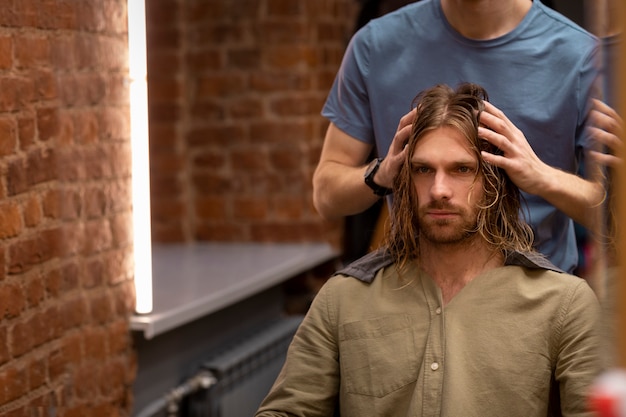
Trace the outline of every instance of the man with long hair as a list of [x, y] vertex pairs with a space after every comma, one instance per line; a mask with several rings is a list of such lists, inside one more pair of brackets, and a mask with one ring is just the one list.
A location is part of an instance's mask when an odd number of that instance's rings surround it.
[[[534, 228], [534, 246], [563, 271], [572, 273], [579, 263], [574, 222], [593, 231], [597, 226], [596, 216], [591, 215], [603, 201], [605, 189], [602, 176], [596, 169], [585, 169], [585, 177], [578, 175], [579, 167], [589, 162], [598, 143], [586, 133], [592, 97], [597, 97], [600, 56], [598, 39], [565, 17], [536, 0], [420, 0], [370, 21], [352, 37], [322, 110], [322, 115], [329, 121], [318, 165], [313, 176], [313, 203], [319, 214], [329, 220], [362, 212], [385, 196], [390, 204], [392, 183], [404, 158], [403, 149], [410, 130], [413, 115], [406, 115], [406, 105], [415, 93], [436, 84], [456, 85], [464, 81], [476, 82], [486, 88], [500, 109], [487, 125], [507, 146], [499, 146], [503, 153], [488, 161], [504, 169], [523, 193], [527, 202], [527, 221]], [[373, 148], [378, 158], [369, 158]], [[493, 137], [487, 133], [484, 138], [491, 142]]]
[[274, 385], [257, 412], [257, 416], [331, 416], [337, 411], [342, 417], [421, 416], [542, 417], [556, 415], [579, 416], [588, 415], [586, 404], [588, 389], [602, 368], [597, 330], [599, 308], [594, 293], [584, 280], [564, 273], [532, 249], [532, 230], [520, 217], [520, 193], [504, 170], [486, 162], [483, 155], [499, 153], [496, 147], [479, 136], [482, 111], [488, 105], [485, 89], [475, 84], [461, 84], [456, 90], [441, 84], [423, 92], [416, 98], [415, 119], [407, 145], [406, 157], [393, 184], [395, 199], [386, 236], [387, 244], [340, 271], [322, 287], [294, 337], [283, 368]]

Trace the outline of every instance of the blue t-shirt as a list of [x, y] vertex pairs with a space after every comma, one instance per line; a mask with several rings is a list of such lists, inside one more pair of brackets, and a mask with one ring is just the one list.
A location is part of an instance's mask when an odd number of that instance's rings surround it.
[[[599, 47], [597, 38], [563, 16], [535, 0], [529, 12], [515, 29], [506, 35], [490, 40], [474, 40], [463, 37], [449, 25], [442, 11], [440, 0], [421, 0], [372, 21], [356, 33], [349, 44], [341, 66], [321, 114], [343, 131], [359, 140], [376, 146], [380, 155], [386, 154], [396, 131], [400, 118], [410, 110], [412, 101], [419, 92], [436, 84], [444, 83], [454, 87], [462, 82], [473, 82], [485, 87], [492, 103], [502, 110], [515, 125], [522, 130], [536, 153], [545, 163], [569, 172], [577, 172], [586, 144], [584, 129], [585, 120], [598, 72]], [[577, 264], [578, 256], [572, 220], [540, 197], [523, 193], [528, 209], [524, 216], [534, 228], [537, 249], [563, 270], [572, 272]]]

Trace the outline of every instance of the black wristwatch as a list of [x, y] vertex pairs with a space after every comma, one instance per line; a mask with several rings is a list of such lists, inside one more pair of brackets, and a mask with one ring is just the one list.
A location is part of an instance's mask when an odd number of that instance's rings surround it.
[[385, 196], [392, 193], [391, 189], [379, 185], [374, 182], [374, 177], [379, 168], [383, 158], [376, 158], [369, 164], [365, 172], [364, 179], [365, 183], [372, 189], [375, 195], [380, 196]]

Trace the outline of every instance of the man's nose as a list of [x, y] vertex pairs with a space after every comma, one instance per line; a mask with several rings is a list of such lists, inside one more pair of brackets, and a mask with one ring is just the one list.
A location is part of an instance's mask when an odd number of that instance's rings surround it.
[[451, 190], [448, 177], [445, 173], [441, 172], [437, 172], [433, 178], [433, 182], [431, 186], [431, 197], [436, 200], [445, 199], [449, 199], [451, 196]]

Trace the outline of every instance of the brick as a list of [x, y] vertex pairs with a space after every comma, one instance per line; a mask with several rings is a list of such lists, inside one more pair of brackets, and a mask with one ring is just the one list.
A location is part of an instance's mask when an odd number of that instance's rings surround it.
[[198, 190], [205, 194], [217, 195], [225, 193], [229, 193], [233, 191], [235, 187], [235, 182], [231, 175], [211, 174], [195, 174], [192, 179], [194, 187]]
[[233, 139], [235, 138], [239, 141], [248, 137], [248, 132], [246, 128], [239, 125], [227, 124], [201, 128], [197, 128], [190, 131], [186, 138], [186, 143], [191, 147], [196, 147], [209, 144], [216, 145], [232, 145]]
[[158, 153], [151, 155], [150, 162], [150, 168], [162, 175], [171, 175], [176, 176], [184, 169], [186, 161], [182, 156], [174, 154], [168, 153]]
[[305, 205], [301, 196], [287, 197], [278, 196], [272, 199], [271, 206], [272, 217], [287, 220], [296, 220], [302, 218], [305, 211]]
[[229, 116], [235, 119], [245, 119], [260, 118], [265, 116], [264, 106], [261, 100], [252, 98], [244, 98], [240, 99], [234, 100], [230, 103], [228, 110]]
[[78, 218], [81, 212], [81, 208], [82, 204], [80, 200], [80, 196], [77, 192], [72, 190], [52, 189], [43, 196], [42, 203], [42, 210], [45, 217], [56, 219], [70, 220]]
[[106, 363], [102, 370], [102, 385], [100, 388], [101, 392], [105, 393], [118, 391], [126, 385], [127, 385], [127, 373], [126, 364], [119, 360], [114, 360]]
[[42, 277], [37, 274], [30, 278], [25, 284], [24, 289], [29, 308], [36, 307], [43, 301], [45, 293], [45, 289]]
[[299, 16], [302, 12], [302, 1], [298, 0], [268, 0], [266, 5], [267, 9], [268, 16], [273, 17], [290, 17]]
[[26, 164], [25, 160], [20, 158], [20, 159], [15, 160], [8, 163], [7, 174], [7, 191], [9, 196], [20, 194], [28, 190], [28, 184], [26, 172]]
[[100, 259], [94, 259], [86, 263], [84, 273], [81, 279], [81, 284], [82, 288], [89, 289], [97, 287], [101, 285], [104, 281], [104, 271], [105, 267]]
[[276, 44], [283, 43], [296, 44], [311, 41], [311, 26], [309, 22], [292, 19], [283, 20], [273, 19], [269, 21], [263, 21], [258, 23], [259, 42], [262, 44]]
[[157, 204], [153, 204], [151, 208], [151, 214], [153, 222], [166, 222], [173, 219], [181, 219], [185, 217], [187, 206], [183, 202], [165, 198], [161, 199], [157, 198], [152, 200]]
[[13, 66], [13, 43], [11, 35], [4, 35], [0, 37], [0, 69], [4, 70], [9, 69]]
[[94, 180], [108, 178], [110, 178], [112, 172], [111, 165], [112, 161], [109, 161], [106, 149], [101, 146], [97, 146], [89, 148], [83, 150], [85, 173], [86, 178]]
[[50, 55], [50, 45], [48, 39], [42, 36], [35, 36], [26, 34], [24, 35], [16, 36], [14, 39], [14, 51], [16, 62], [16, 66], [19, 68], [33, 68], [44, 65], [49, 63]]
[[107, 294], [103, 294], [93, 295], [90, 299], [91, 317], [94, 323], [100, 324], [104, 324], [110, 320], [113, 310], [111, 300]]
[[105, 215], [107, 211], [107, 207], [108, 203], [106, 191], [100, 187], [90, 187], [85, 190], [84, 200], [85, 214], [88, 219], [93, 219], [101, 217]]
[[157, 103], [150, 102], [148, 106], [149, 116], [150, 120], [157, 120], [161, 123], [176, 123], [181, 116], [181, 105], [176, 102], [155, 102]]
[[59, 117], [58, 124], [59, 122], [58, 134], [56, 138], [55, 145], [59, 147], [69, 147], [74, 144], [75, 128], [71, 113], [71, 111], [65, 110], [61, 110], [59, 113]]
[[63, 304], [58, 311], [61, 318], [61, 322], [66, 330], [78, 327], [87, 322], [87, 309], [86, 300], [81, 297], [76, 297], [64, 300]]
[[82, 254], [89, 255], [99, 253], [112, 247], [112, 235], [109, 223], [107, 220], [96, 220], [87, 222], [84, 227], [86, 237], [83, 243]]
[[53, 140], [58, 135], [59, 129], [59, 115], [58, 108], [49, 107], [47, 108], [43, 108], [37, 109], [37, 127], [39, 134], [39, 139], [43, 141]]
[[271, 101], [269, 107], [274, 114], [280, 117], [318, 115], [323, 106], [325, 99], [324, 97], [289, 95], [291, 96], [281, 97]]
[[68, 292], [72, 290], [77, 289], [79, 285], [79, 278], [80, 270], [79, 266], [75, 263], [69, 263], [60, 268], [60, 274], [61, 278], [60, 285], [59, 289], [63, 292]]
[[295, 147], [283, 147], [271, 150], [269, 157], [270, 163], [273, 169], [279, 172], [299, 172], [301, 171], [304, 161], [305, 163], [301, 150]]
[[131, 170], [132, 162], [130, 142], [125, 142], [123, 143], [118, 143], [112, 144], [109, 148], [109, 154], [108, 159], [115, 162], [111, 164], [112, 168], [112, 176], [119, 178], [131, 178], [132, 174]]
[[[109, 345], [110, 355], [116, 355], [125, 354], [131, 345], [130, 331], [128, 323], [126, 320], [118, 320], [108, 326], [108, 333], [107, 340]], [[0, 330], [0, 336], [2, 335], [1, 328]]]
[[23, 210], [24, 224], [28, 227], [34, 227], [40, 224], [43, 214], [41, 205], [38, 198], [34, 197], [29, 197], [24, 204]]
[[224, 155], [224, 151], [220, 149], [201, 149], [203, 150], [198, 150], [192, 160], [192, 164], [194, 168], [200, 169], [210, 167], [211, 170], [218, 170], [225, 166]]
[[172, 153], [177, 151], [179, 138], [176, 130], [174, 126], [167, 124], [163, 124], [158, 121], [151, 121], [150, 126], [150, 157], [154, 153]]
[[303, 120], [283, 121], [263, 121], [250, 123], [250, 130], [254, 133], [255, 143], [275, 143], [280, 144], [287, 143], [291, 144], [304, 142], [313, 137], [314, 125], [311, 120], [301, 119]]
[[75, 113], [73, 118], [74, 132], [74, 138], [76, 142], [86, 144], [95, 143], [98, 141], [99, 133], [99, 123], [97, 115], [91, 110], [86, 110]]
[[118, 140], [123, 139], [125, 140], [129, 138], [130, 126], [130, 114], [126, 109], [108, 108], [106, 110], [99, 112], [98, 117], [99, 136], [101, 140]]
[[60, 244], [57, 248], [57, 255], [61, 257], [67, 257], [78, 254], [84, 246], [84, 242], [89, 236], [85, 234], [85, 233], [82, 223], [70, 223], [68, 222], [63, 225], [59, 235], [63, 240], [56, 243]]
[[[163, 176], [151, 175], [150, 181], [151, 193], [156, 196], [159, 195], [166, 196], [169, 198], [176, 198], [174, 197], [182, 194], [184, 185], [179, 178], [167, 176]], [[155, 200], [159, 199], [155, 196]]]
[[[74, 69], [77, 67], [77, 50], [76, 33], [69, 33], [65, 34], [61, 33], [55, 37], [55, 41], [50, 44], [50, 63], [60, 71]], [[62, 89], [66, 79], [60, 79], [60, 85]]]
[[106, 332], [102, 328], [94, 327], [84, 331], [83, 337], [85, 350], [85, 360], [94, 360], [100, 362], [105, 362], [108, 356], [108, 352], [107, 345], [108, 345]]
[[47, 314], [52, 310], [43, 311], [39, 310], [28, 322], [28, 326], [33, 336], [33, 347], [39, 347], [43, 345], [51, 339], [53, 334], [55, 334], [54, 317], [51, 317]]
[[8, 362], [10, 358], [8, 343], [9, 343], [7, 328], [5, 327], [0, 327], [0, 366]]
[[104, 279], [108, 285], [116, 285], [128, 280], [132, 280], [134, 272], [134, 259], [132, 251], [132, 246], [128, 245], [125, 249], [110, 252], [104, 258], [105, 271]]
[[240, 48], [242, 49], [230, 50], [228, 51], [226, 65], [230, 69], [237, 69], [249, 71], [259, 70], [261, 63], [261, 51], [255, 48]]
[[114, 287], [111, 292], [114, 309], [118, 317], [126, 317], [134, 311], [135, 303], [135, 287], [132, 279], [129, 279], [124, 282]]
[[250, 149], [240, 150], [231, 152], [229, 156], [230, 163], [235, 171], [240, 172], [266, 172], [269, 167], [269, 162], [266, 154], [260, 150]]
[[92, 399], [98, 396], [99, 378], [98, 368], [93, 363], [85, 362], [73, 372], [73, 387], [77, 397], [84, 400]]
[[4, 246], [0, 246], [0, 281], [3, 281], [6, 277], [6, 251]]
[[29, 385], [28, 386], [29, 391], [33, 391], [40, 387], [46, 383], [47, 373], [47, 362], [45, 358], [36, 358], [31, 360], [29, 364], [27, 369]]
[[11, 244], [8, 248], [8, 273], [13, 274], [21, 273], [30, 269], [34, 266], [49, 260], [56, 255], [59, 248], [59, 238], [62, 236], [55, 236], [55, 232], [51, 231], [42, 231], [40, 234], [32, 238], [22, 240]]
[[112, 218], [110, 222], [111, 230], [113, 241], [112, 245], [116, 248], [121, 248], [126, 247], [132, 243], [132, 228], [133, 226], [131, 213], [125, 213], [116, 216]]
[[18, 358], [28, 352], [33, 348], [34, 344], [34, 339], [33, 341], [34, 334], [33, 330], [36, 330], [30, 328], [29, 322], [21, 322], [16, 324], [15, 324], [11, 330], [11, 338], [12, 342], [11, 347], [11, 353], [13, 357]]
[[34, 117], [30, 114], [26, 114], [22, 116], [17, 118], [19, 145], [20, 149], [25, 150], [29, 148], [33, 145], [35, 141], [35, 137], [36, 125]]
[[18, 133], [16, 121], [11, 117], [0, 117], [0, 136], [2, 139], [0, 142], [0, 157], [14, 154], [17, 149], [18, 137]]
[[268, 214], [268, 202], [264, 196], [260, 198], [236, 198], [233, 205], [233, 218], [236, 220], [262, 220], [266, 218]]
[[224, 220], [227, 216], [227, 202], [225, 198], [220, 196], [210, 197], [204, 197], [200, 196], [196, 199], [195, 208], [197, 217], [201, 220]]
[[53, 149], [37, 149], [28, 153], [26, 168], [26, 174], [29, 185], [34, 185], [53, 180], [57, 178], [58, 167], [57, 166], [56, 155]]
[[55, 269], [46, 272], [44, 277], [44, 281], [46, 293], [49, 298], [56, 298], [60, 295], [61, 291], [62, 278], [60, 269]]
[[182, 98], [182, 88], [180, 80], [172, 78], [173, 79], [152, 79], [148, 85], [148, 92], [151, 102], [175, 100]]
[[[266, 71], [259, 73], [251, 74], [250, 79], [250, 90], [265, 93], [281, 91], [287, 91], [291, 92], [306, 91], [311, 89], [313, 84], [310, 75], [289, 71]], [[334, 79], [336, 69], [331, 72], [330, 78], [329, 89]]]
[[299, 45], [277, 45], [273, 46], [268, 46], [264, 54], [264, 64], [274, 69], [287, 70], [308, 70], [316, 68], [320, 62], [317, 49], [313, 46]]
[[31, 72], [31, 77], [33, 78], [34, 82], [35, 95], [38, 100], [52, 100], [58, 98], [58, 88], [56, 76], [51, 70], [40, 70], [35, 71]]
[[[64, 167], [59, 173], [59, 179], [69, 182], [75, 181], [86, 178], [86, 162], [83, 162], [83, 149], [69, 148], [71, 149], [58, 149], [57, 152], [56, 157], [59, 166]], [[81, 163], [77, 163], [77, 161], [81, 161]]]
[[51, 384], [54, 384], [57, 380], [65, 375], [68, 364], [67, 356], [63, 352], [61, 349], [54, 348], [49, 351], [48, 356], [48, 377]]
[[5, 239], [19, 235], [23, 228], [21, 213], [20, 207], [16, 203], [8, 202], [6, 203], [0, 203], [0, 239]]
[[131, 181], [128, 179], [123, 179], [109, 183], [106, 189], [106, 193], [110, 211], [114, 213], [122, 211], [130, 210], [132, 206], [132, 200]]
[[[225, 56], [221, 51], [215, 50], [204, 50], [200, 52], [190, 51], [185, 57], [185, 62], [190, 70], [196, 73], [199, 71], [214, 70], [223, 69], [225, 66]], [[166, 65], [172, 66], [175, 64], [171, 63], [167, 64], [165, 61], [169, 58], [170, 60], [178, 55], [164, 52], [150, 60], [149, 58], [148, 64], [150, 68], [159, 67]], [[170, 73], [176, 71], [169, 71]], [[154, 52], [152, 55], [156, 55]], [[168, 68], [162, 68], [165, 70]]]
[[15, 77], [0, 77], [0, 89], [3, 93], [0, 96], [0, 111], [14, 111], [23, 107], [32, 101], [34, 94], [34, 90], [33, 81], [25, 78]]
[[0, 387], [4, 388], [0, 390], [0, 404], [6, 404], [26, 395], [28, 391], [27, 377], [25, 369], [19, 365], [13, 365], [13, 366], [0, 370]]
[[180, 31], [175, 28], [166, 28], [151, 29], [146, 32], [146, 37], [147, 47], [149, 51], [152, 45], [159, 45], [158, 49], [172, 50], [179, 49], [181, 41]]
[[197, 87], [195, 90], [195, 98], [211, 97], [211, 98], [228, 96], [242, 93], [246, 91], [247, 85], [245, 78], [240, 73], [228, 73], [230, 74], [206, 75], [199, 77]]

